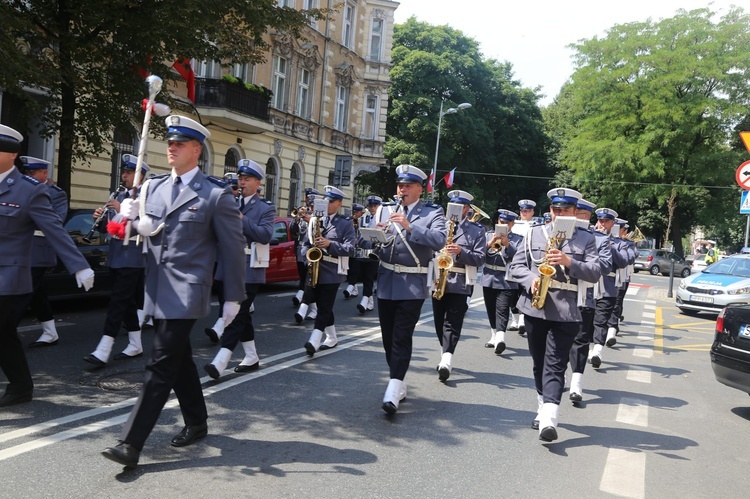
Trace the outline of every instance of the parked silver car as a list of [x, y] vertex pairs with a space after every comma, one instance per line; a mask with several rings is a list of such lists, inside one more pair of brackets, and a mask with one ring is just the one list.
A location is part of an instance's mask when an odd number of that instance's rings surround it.
[[661, 274], [666, 276], [670, 274], [671, 262], [674, 261], [675, 274], [685, 278], [691, 275], [691, 266], [685, 259], [674, 253], [665, 250], [647, 249], [641, 249], [634, 263], [634, 268], [635, 272], [642, 270], [647, 271], [653, 275]]

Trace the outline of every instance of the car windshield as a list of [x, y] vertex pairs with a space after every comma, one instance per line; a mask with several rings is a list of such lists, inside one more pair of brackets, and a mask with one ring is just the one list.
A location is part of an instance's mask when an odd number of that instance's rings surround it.
[[709, 266], [701, 272], [708, 274], [731, 275], [742, 277], [750, 277], [750, 259], [744, 258], [726, 258], [715, 263]]

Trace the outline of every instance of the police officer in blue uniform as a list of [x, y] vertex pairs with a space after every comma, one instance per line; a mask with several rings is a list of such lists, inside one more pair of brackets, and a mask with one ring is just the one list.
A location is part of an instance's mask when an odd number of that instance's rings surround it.
[[299, 307], [302, 302], [304, 295], [307, 271], [307, 261], [305, 256], [308, 249], [310, 248], [308, 240], [307, 228], [311, 214], [311, 206], [312, 200], [320, 193], [315, 189], [309, 187], [305, 189], [305, 202], [297, 210], [297, 215], [291, 227], [291, 234], [295, 241], [295, 251], [297, 259], [298, 274], [300, 278], [298, 290], [292, 300], [295, 307]]
[[[128, 333], [128, 345], [122, 352], [115, 355], [115, 360], [123, 360], [141, 356], [143, 351], [141, 339], [141, 326], [137, 311], [143, 307], [144, 268], [145, 262], [142, 245], [138, 243], [137, 234], [133, 233], [126, 246], [120, 236], [113, 234], [110, 238], [107, 262], [112, 280], [112, 289], [105, 318], [103, 334], [95, 350], [82, 359], [97, 367], [104, 367], [109, 361], [115, 338], [123, 325]], [[104, 208], [98, 208], [93, 215], [95, 220], [99, 220], [104, 210], [108, 210], [106, 216], [101, 218], [98, 230], [106, 234], [108, 221], [113, 220], [118, 216], [121, 204], [126, 199], [132, 197], [133, 192], [138, 186], [134, 185], [137, 156], [126, 154], [122, 156], [121, 189], [116, 192], [114, 198], [107, 201]], [[142, 163], [141, 179], [146, 180], [149, 169], [147, 163]]]
[[[192, 357], [190, 332], [197, 319], [205, 316], [210, 312], [211, 287], [217, 252], [225, 269], [243, 268], [245, 240], [237, 207], [230, 188], [223, 181], [205, 176], [197, 165], [205, 138], [210, 137], [210, 132], [194, 120], [173, 114], [167, 118], [167, 158], [172, 170], [170, 174], [153, 177], [143, 185], [138, 200], [124, 200], [120, 213], [129, 220], [139, 218], [133, 224], [147, 244], [144, 313], [153, 317], [155, 334], [151, 357], [147, 365], [143, 389], [122, 432], [119, 445], [103, 450], [104, 456], [127, 467], [136, 466], [145, 441], [155, 425], [171, 391], [175, 391], [186, 426], [172, 439], [171, 444], [179, 447], [189, 445], [207, 434], [207, 412], [198, 371]], [[231, 323], [245, 298], [243, 272], [227, 272], [224, 278], [225, 303], [223, 307], [225, 323]]]
[[[43, 331], [41, 336], [28, 346], [31, 348], [57, 345], [59, 337], [56, 330], [54, 317], [48, 297], [44, 277], [46, 270], [57, 265], [57, 257], [54, 249], [46, 239], [42, 231], [35, 231], [32, 245], [31, 264], [33, 291], [30, 306], [32, 312], [42, 326]], [[41, 159], [27, 156], [21, 156], [21, 173], [32, 177], [47, 185], [53, 209], [60, 217], [63, 224], [67, 218], [68, 206], [67, 197], [64, 191], [49, 181], [48, 176], [49, 162]]]
[[390, 373], [390, 379], [383, 400], [382, 409], [389, 414], [395, 414], [401, 401], [406, 397], [406, 385], [404, 381], [412, 356], [412, 338], [424, 301], [428, 295], [428, 275], [433, 254], [445, 245], [447, 233], [444, 211], [441, 206], [420, 201], [427, 175], [413, 165], [401, 165], [396, 168], [399, 203], [391, 206], [381, 205], [376, 225], [385, 230], [390, 242], [375, 249], [379, 260], [377, 284], [378, 292], [378, 313], [386, 359]]
[[518, 215], [510, 210], [498, 209], [498, 223], [507, 225], [507, 232], [497, 235], [493, 232], [486, 245], [486, 257], [480, 282], [483, 287], [483, 296], [490, 324], [491, 336], [485, 347], [492, 348], [497, 355], [502, 354], [506, 348], [505, 337], [508, 327], [511, 310], [511, 305], [518, 292], [518, 284], [506, 280], [508, 263], [512, 260], [523, 237], [512, 231]]
[[349, 260], [349, 270], [346, 281], [347, 285], [343, 292], [344, 298], [348, 300], [350, 298], [359, 296], [357, 284], [361, 278], [361, 273], [360, 262], [365, 260], [357, 259], [357, 250], [360, 249], [359, 230], [359, 225], [363, 220], [362, 216], [365, 209], [363, 205], [356, 203], [352, 203], [351, 216], [355, 229], [355, 257]]
[[[612, 231], [618, 214], [615, 210], [605, 207], [595, 210], [597, 218], [596, 230], [607, 236], [607, 243], [610, 247], [612, 258], [612, 266], [610, 272], [602, 275], [599, 281], [599, 294], [596, 298], [596, 308], [594, 322], [594, 345], [590, 353], [590, 362], [594, 368], [599, 368], [601, 364], [603, 355], [603, 347], [609, 338], [608, 327], [616, 302], [619, 284], [617, 275], [618, 269], [624, 269], [627, 265], [627, 256], [621, 248], [617, 230]], [[610, 336], [614, 337], [614, 330]]]
[[[216, 380], [226, 368], [237, 345], [240, 341], [246, 355], [234, 371], [240, 373], [250, 372], [259, 368], [259, 358], [255, 344], [255, 333], [252, 316], [250, 311], [261, 284], [266, 283], [265, 270], [270, 263], [269, 244], [273, 236], [273, 227], [277, 208], [269, 201], [260, 197], [257, 193], [261, 183], [265, 177], [265, 168], [257, 162], [244, 158], [238, 164], [239, 187], [240, 191], [239, 208], [242, 219], [243, 234], [246, 240], [245, 288], [246, 298], [241, 304], [239, 312], [231, 324], [227, 325], [221, 338], [221, 348], [211, 363], [204, 366], [205, 371]], [[224, 274], [239, 270], [224, 267], [219, 259], [217, 270], [218, 277], [222, 280]]]
[[[594, 237], [590, 232], [574, 229], [571, 237], [553, 245], [548, 239], [556, 236], [546, 224], [531, 227], [510, 265], [508, 278], [522, 285], [522, 292], [517, 306], [525, 316], [525, 323], [537, 394], [539, 438], [544, 441], [557, 440], [557, 418], [571, 346], [580, 329], [581, 316], [577, 303], [577, 280], [581, 279], [589, 282], [597, 281], [601, 273]], [[548, 192], [551, 203], [550, 211], [553, 225], [558, 216], [575, 217], [577, 203], [581, 196], [576, 190], [556, 187]], [[538, 268], [545, 261], [555, 269], [542, 309], [532, 306], [534, 296], [539, 292], [541, 279]]]
[[333, 307], [339, 286], [346, 278], [349, 259], [354, 256], [355, 235], [352, 219], [338, 214], [345, 194], [337, 187], [326, 185], [323, 190], [328, 201], [327, 213], [310, 224], [320, 224], [320, 237], [315, 236], [316, 230], [309, 227], [310, 243], [323, 251], [323, 256], [319, 263], [318, 278], [317, 284], [308, 288], [318, 309], [314, 329], [304, 347], [308, 355], [312, 356], [319, 350], [334, 348], [338, 342], [334, 321]]
[[0, 408], [32, 400], [34, 385], [22, 345], [17, 333], [17, 328], [28, 305], [32, 293], [31, 264], [31, 250], [34, 231], [41, 230], [71, 274], [75, 274], [78, 286], [88, 290], [94, 285], [94, 274], [64, 228], [59, 216], [52, 208], [48, 187], [35, 179], [21, 174], [14, 165], [22, 145], [23, 137], [17, 130], [0, 124], [0, 234], [0, 252], [5, 262], [0, 268], [0, 366], [8, 381], [4, 394], [0, 399]]
[[[360, 271], [360, 275], [363, 285], [362, 298], [357, 306], [358, 311], [363, 314], [374, 309], [374, 286], [379, 266], [377, 260], [368, 255], [357, 261]], [[375, 216], [379, 207], [382, 203], [382, 198], [372, 195], [367, 197], [367, 213], [359, 219], [359, 228], [374, 228], [376, 224]], [[361, 248], [368, 250], [372, 250], [372, 244], [369, 244], [365, 241], [360, 241]]]
[[435, 329], [442, 350], [441, 357], [437, 368], [439, 381], [446, 381], [451, 375], [453, 358], [461, 334], [464, 318], [468, 308], [468, 301], [473, 292], [473, 286], [477, 281], [478, 268], [485, 262], [486, 233], [483, 225], [468, 220], [467, 215], [471, 209], [472, 195], [462, 189], [448, 192], [449, 204], [459, 205], [461, 212], [454, 221], [448, 217], [454, 228], [452, 242], [445, 244], [442, 251], [451, 256], [453, 263], [446, 275], [445, 289], [442, 297], [437, 297], [433, 293], [432, 304]]
[[[628, 239], [628, 231], [629, 225], [627, 220], [621, 219], [615, 220], [619, 226], [620, 249], [627, 255], [627, 267], [621, 271], [624, 275], [621, 285], [618, 289], [617, 298], [613, 313], [608, 324], [608, 338], [610, 341], [609, 347], [613, 346], [616, 342], [615, 336], [619, 333], [619, 325], [620, 321], [624, 320], [623, 311], [624, 298], [627, 292], [633, 272], [633, 265], [639, 253], [636, 244], [632, 240]], [[614, 329], [614, 335], [609, 334]]]
[[[529, 231], [532, 226], [537, 224], [535, 213], [536, 202], [529, 199], [522, 199], [518, 201], [520, 215], [514, 224], [512, 231], [523, 238]], [[511, 309], [512, 311], [508, 331], [517, 331], [519, 335], [523, 335], [525, 331], [524, 315], [518, 311], [517, 303], [521, 293], [521, 289], [519, 287], [511, 303]]]
[[298, 305], [298, 309], [294, 315], [296, 323], [302, 323], [304, 319], [311, 320], [316, 320], [318, 311], [317, 306], [314, 300], [314, 294], [308, 285], [308, 271], [309, 263], [307, 259], [307, 252], [312, 246], [309, 235], [309, 225], [312, 214], [312, 207], [315, 200], [324, 198], [315, 189], [307, 188], [306, 194], [307, 205], [303, 213], [299, 215], [300, 221], [300, 226], [304, 228], [304, 232], [301, 231], [298, 241], [297, 250], [298, 269], [300, 274], [300, 288], [297, 293], [293, 298], [293, 303]]
[[[582, 379], [588, 359], [590, 348], [594, 335], [594, 322], [596, 307], [596, 300], [595, 296], [598, 292], [599, 287], [598, 283], [588, 283], [579, 279], [579, 300], [578, 304], [582, 319], [581, 326], [570, 352], [570, 364], [572, 372], [569, 393], [569, 398], [574, 404], [583, 400]], [[601, 274], [606, 276], [611, 271], [612, 263], [611, 249], [607, 236], [597, 231], [590, 231], [590, 218], [595, 208], [594, 203], [581, 198], [577, 205], [577, 222], [579, 229], [592, 232], [595, 237], [595, 245], [598, 252]]]

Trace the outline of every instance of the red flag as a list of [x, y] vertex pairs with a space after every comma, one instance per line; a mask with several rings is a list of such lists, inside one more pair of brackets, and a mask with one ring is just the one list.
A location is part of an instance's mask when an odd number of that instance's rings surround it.
[[447, 188], [451, 188], [452, 187], [454, 182], [454, 178], [455, 168], [448, 173], [444, 176], [443, 180]]
[[195, 101], [195, 74], [190, 63], [190, 59], [185, 57], [181, 57], [172, 65], [177, 71], [186, 81], [188, 98], [194, 103]]
[[433, 191], [434, 187], [434, 172], [431, 172], [428, 178], [426, 190], [427, 193], [431, 193]]

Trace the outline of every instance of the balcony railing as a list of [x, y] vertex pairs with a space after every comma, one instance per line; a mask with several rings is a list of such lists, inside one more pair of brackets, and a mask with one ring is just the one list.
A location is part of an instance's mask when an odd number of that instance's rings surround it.
[[240, 85], [219, 79], [198, 79], [196, 83], [196, 105], [200, 106], [225, 109], [263, 120], [269, 120], [269, 102], [266, 97], [256, 92], [247, 89]]

